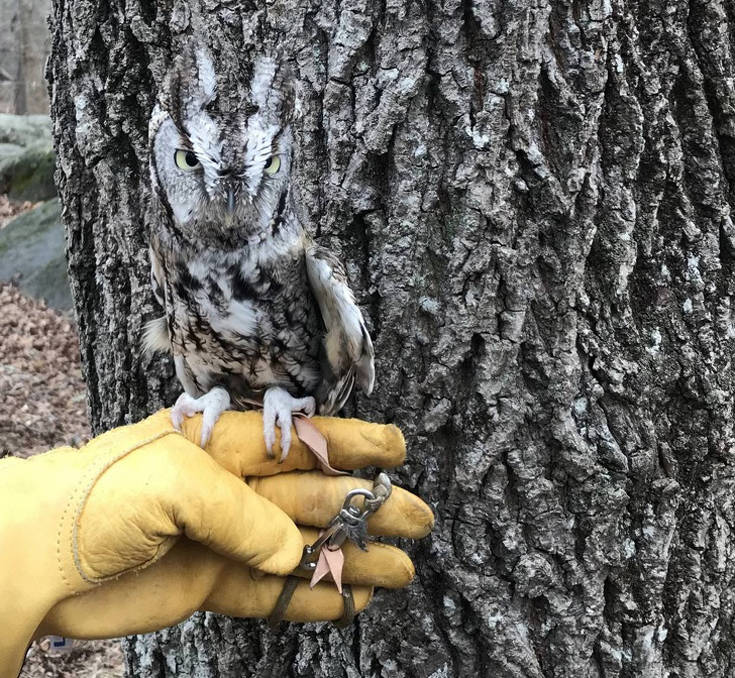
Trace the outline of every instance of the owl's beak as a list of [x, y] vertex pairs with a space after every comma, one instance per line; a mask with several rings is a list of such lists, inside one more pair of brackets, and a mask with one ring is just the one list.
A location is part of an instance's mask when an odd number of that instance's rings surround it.
[[227, 210], [229, 214], [233, 214], [235, 210], [235, 192], [233, 187], [229, 187], [227, 191]]

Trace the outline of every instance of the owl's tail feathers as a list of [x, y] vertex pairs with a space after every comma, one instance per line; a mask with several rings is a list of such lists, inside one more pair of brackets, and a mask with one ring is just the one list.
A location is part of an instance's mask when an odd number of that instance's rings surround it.
[[146, 322], [142, 337], [142, 346], [145, 353], [150, 354], [160, 351], [167, 352], [171, 352], [171, 345], [165, 316]]

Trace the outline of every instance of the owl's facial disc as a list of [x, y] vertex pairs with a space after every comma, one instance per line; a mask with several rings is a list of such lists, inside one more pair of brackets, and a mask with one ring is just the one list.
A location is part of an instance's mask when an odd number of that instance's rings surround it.
[[258, 112], [247, 116], [238, 114], [226, 115], [201, 110], [177, 124], [170, 118], [162, 123], [155, 138], [153, 151], [155, 176], [178, 227], [193, 238], [200, 239], [235, 230], [243, 234], [269, 233], [286, 215], [285, 208], [291, 203], [284, 198], [289, 188], [292, 138], [290, 128]]

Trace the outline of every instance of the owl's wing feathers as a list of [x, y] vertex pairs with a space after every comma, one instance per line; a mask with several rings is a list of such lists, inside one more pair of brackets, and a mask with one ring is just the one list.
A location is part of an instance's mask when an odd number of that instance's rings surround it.
[[[143, 350], [147, 353], [153, 353], [157, 351], [167, 352], [171, 352], [171, 344], [165, 315], [147, 322], [144, 328], [142, 339]], [[156, 257], [153, 249], [150, 250], [151, 270], [151, 282], [154, 295], [161, 308], [165, 310], [164, 293], [162, 285], [163, 272], [160, 263]]]
[[306, 263], [309, 282], [313, 293], [318, 303], [326, 331], [323, 341], [322, 380], [316, 396], [320, 414], [333, 414], [341, 408], [349, 396], [356, 380], [367, 395], [372, 391], [375, 378], [373, 346], [362, 316], [348, 283], [344, 267], [334, 255], [323, 247], [312, 244], [306, 248]]

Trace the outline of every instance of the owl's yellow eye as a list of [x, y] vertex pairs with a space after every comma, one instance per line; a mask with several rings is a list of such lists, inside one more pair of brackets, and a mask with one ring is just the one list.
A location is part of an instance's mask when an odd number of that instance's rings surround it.
[[279, 156], [275, 155], [270, 157], [265, 167], [265, 172], [270, 175], [275, 175], [279, 171], [280, 167], [280, 160]]
[[196, 156], [192, 151], [180, 149], [175, 152], [175, 162], [177, 167], [185, 171], [189, 171], [198, 168], [200, 164]]

